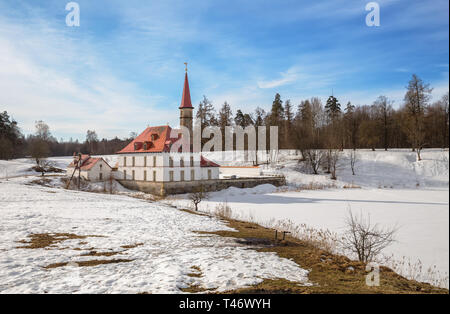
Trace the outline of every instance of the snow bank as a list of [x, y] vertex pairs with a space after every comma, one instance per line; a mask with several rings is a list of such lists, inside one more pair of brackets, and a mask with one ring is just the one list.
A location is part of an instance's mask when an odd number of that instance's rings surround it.
[[[141, 292], [160, 293], [179, 293], [181, 288], [196, 285], [221, 291], [257, 284], [264, 279], [282, 278], [308, 285], [307, 272], [290, 260], [281, 258], [273, 253], [263, 253], [238, 244], [233, 239], [194, 233], [200, 231], [232, 230], [217, 219], [186, 213], [165, 205], [153, 203], [124, 196], [70, 191], [27, 184], [27, 178], [0, 181], [0, 293], [137, 293]], [[89, 237], [85, 239], [64, 241], [51, 248], [35, 249], [17, 248], [25, 244], [18, 243], [32, 233], [71, 233], [79, 235], [98, 235], [103, 237]], [[44, 266], [55, 263], [99, 260], [128, 259], [132, 262], [107, 264], [90, 267], [65, 266], [46, 270]], [[103, 252], [119, 252], [113, 256], [80, 256], [92, 250]], [[192, 266], [200, 267], [203, 277], [191, 277]], [[121, 246], [138, 244], [143, 244], [127, 250]]]

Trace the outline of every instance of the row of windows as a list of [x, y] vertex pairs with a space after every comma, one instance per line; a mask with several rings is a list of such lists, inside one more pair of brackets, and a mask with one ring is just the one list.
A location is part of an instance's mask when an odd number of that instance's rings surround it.
[[[153, 175], [152, 179], [147, 177], [147, 172], [148, 171], [144, 170], [144, 181], [151, 181], [156, 182], [156, 171], [153, 171]], [[182, 169], [182, 171], [180, 171], [180, 181], [185, 181], [185, 173]], [[174, 181], [174, 171], [169, 171], [169, 181]], [[191, 170], [191, 180], [195, 180], [195, 170]], [[212, 171], [208, 169], [208, 180], [212, 180]], [[135, 180], [135, 169], [131, 171], [132, 180]], [[127, 172], [125, 169], [124, 174], [124, 178], [126, 181], [127, 177]]]
[[[173, 167], [174, 162], [172, 157], [169, 157], [169, 167]], [[184, 160], [182, 157], [180, 160], [180, 167], [184, 167], [185, 165]], [[194, 165], [194, 158], [192, 157], [190, 157], [190, 166], [193, 167]], [[134, 168], [135, 164], [135, 156], [132, 156], [131, 164]], [[153, 167], [156, 167], [156, 160], [157, 162], [156, 156], [153, 156]], [[123, 162], [124, 167], [128, 166], [127, 165], [127, 157], [124, 157]], [[144, 167], [148, 166], [147, 165], [147, 156], [144, 156]]]

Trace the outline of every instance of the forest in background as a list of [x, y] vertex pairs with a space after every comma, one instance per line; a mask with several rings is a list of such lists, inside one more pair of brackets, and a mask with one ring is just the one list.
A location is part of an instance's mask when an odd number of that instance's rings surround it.
[[[351, 149], [368, 148], [372, 149], [407, 148], [417, 151], [429, 147], [446, 149], [449, 145], [449, 95], [448, 91], [440, 100], [430, 103], [432, 89], [429, 84], [424, 83], [418, 76], [413, 75], [406, 88], [403, 104], [395, 109], [392, 100], [385, 96], [380, 96], [370, 105], [355, 106], [350, 102], [342, 106], [335, 95], [331, 95], [324, 105], [318, 97], [306, 99], [295, 105], [289, 100], [282, 101], [280, 94], [276, 93], [269, 113], [257, 106], [256, 111], [246, 113], [238, 109], [234, 114], [226, 101], [217, 112], [209, 99], [205, 95], [197, 107], [196, 117], [202, 128], [209, 126], [218, 126], [225, 135], [225, 126], [239, 126], [243, 128], [250, 126], [278, 126], [279, 134], [279, 149], [297, 149], [311, 153], [311, 150], [329, 149]], [[50, 156], [67, 156], [77, 152], [102, 155], [116, 153], [137, 136], [134, 132], [127, 138], [100, 139], [94, 130], [87, 130], [85, 142], [57, 140], [51, 133], [49, 125], [42, 121], [36, 121], [34, 134], [22, 135], [18, 124], [5, 110], [0, 116], [0, 159], [9, 159], [29, 156], [43, 158]]]

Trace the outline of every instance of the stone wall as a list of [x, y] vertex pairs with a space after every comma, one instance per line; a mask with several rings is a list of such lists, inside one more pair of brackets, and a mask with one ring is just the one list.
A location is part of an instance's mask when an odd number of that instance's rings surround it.
[[190, 181], [164, 182], [133, 181], [131, 180], [117, 180], [126, 188], [156, 195], [165, 196], [163, 195], [189, 193], [193, 192], [197, 188], [203, 185], [205, 191], [219, 191], [230, 187], [245, 188], [249, 188], [264, 184], [271, 184], [275, 186], [282, 186], [286, 184], [284, 176], [272, 176], [270, 177], [238, 178], [234, 179], [218, 179], [212, 180]]

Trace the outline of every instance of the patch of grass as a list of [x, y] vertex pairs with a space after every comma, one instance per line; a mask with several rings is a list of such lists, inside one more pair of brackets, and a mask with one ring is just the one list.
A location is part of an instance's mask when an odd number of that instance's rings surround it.
[[279, 257], [291, 259], [301, 267], [310, 271], [308, 277], [313, 286], [302, 286], [297, 283], [281, 279], [265, 280], [259, 284], [251, 287], [228, 291], [228, 293], [330, 293], [336, 294], [375, 293], [432, 293], [449, 294], [447, 289], [438, 288], [426, 283], [422, 283], [404, 278], [387, 267], [380, 267], [380, 286], [371, 287], [366, 285], [366, 275], [365, 264], [357, 261], [353, 261], [344, 256], [336, 255], [318, 248], [306, 241], [299, 240], [288, 235], [284, 241], [275, 241], [273, 229], [265, 228], [256, 224], [230, 219], [225, 219], [230, 227], [238, 231], [200, 232], [204, 234], [214, 234], [226, 237], [237, 238], [242, 243], [254, 246], [255, 238], [267, 244], [256, 249], [261, 252], [275, 252]]
[[[98, 260], [82, 261], [74, 262], [80, 267], [89, 267], [107, 264], [130, 262], [134, 260], [126, 259], [114, 259], [112, 260]], [[52, 269], [66, 266], [70, 263], [66, 262], [63, 262], [65, 263], [56, 263], [45, 266], [43, 267], [46, 269]]]
[[28, 235], [29, 239], [28, 241], [24, 240], [17, 241], [18, 243], [27, 244], [27, 246], [19, 246], [15, 248], [38, 249], [43, 248], [54, 247], [58, 243], [68, 240], [73, 239], [85, 239], [89, 237], [101, 237], [97, 235], [79, 235], [68, 233], [41, 233], [39, 234], [32, 234]]
[[125, 245], [121, 246], [121, 248], [128, 249], [137, 248], [135, 247], [141, 246], [145, 243], [134, 243], [136, 244]]
[[113, 256], [117, 254], [121, 253], [123, 252], [98, 252], [94, 250], [93, 250], [89, 252], [81, 255], [82, 256], [107, 256], [105, 257]]
[[361, 189], [361, 186], [353, 184], [352, 182], [351, 184], [347, 184], [342, 187], [345, 189]]
[[191, 269], [195, 272], [188, 273], [189, 278], [190, 277], [194, 277], [199, 278], [203, 276], [203, 274], [200, 268], [201, 267], [196, 266], [192, 266]]
[[199, 285], [190, 285], [189, 287], [185, 288], [181, 288], [179, 289], [183, 292], [190, 293], [194, 293], [211, 292], [215, 290], [216, 289], [212, 288], [208, 289], [209, 288], [204, 288]]
[[52, 181], [51, 179], [43, 177], [44, 178], [41, 178], [30, 181], [29, 185], [39, 185], [47, 187], [52, 187], [51, 183]]

